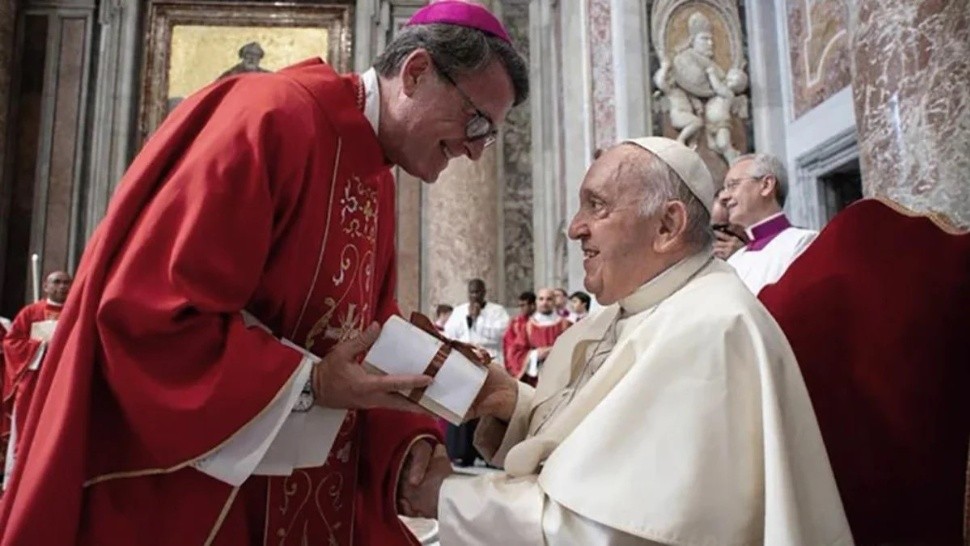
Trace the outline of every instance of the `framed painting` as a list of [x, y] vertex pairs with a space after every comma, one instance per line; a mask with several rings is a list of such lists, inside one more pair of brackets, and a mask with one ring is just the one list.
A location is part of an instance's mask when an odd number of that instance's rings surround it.
[[139, 148], [171, 111], [186, 97], [219, 79], [240, 73], [274, 71], [313, 57], [322, 57], [340, 73], [350, 70], [352, 47], [353, 3], [314, 4], [290, 2], [159, 0], [151, 3], [147, 13], [147, 39], [142, 79], [138, 139]]

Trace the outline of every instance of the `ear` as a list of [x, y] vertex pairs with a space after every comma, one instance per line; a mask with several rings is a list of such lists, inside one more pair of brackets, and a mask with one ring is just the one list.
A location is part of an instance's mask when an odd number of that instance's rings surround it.
[[687, 213], [685, 205], [681, 202], [676, 200], [666, 203], [658, 217], [657, 236], [654, 238], [653, 245], [654, 250], [659, 254], [671, 252], [679, 246], [681, 241], [681, 237], [686, 230], [687, 224]]
[[415, 93], [420, 79], [433, 72], [433, 64], [429, 53], [424, 48], [418, 48], [406, 57], [402, 63], [400, 73], [403, 91], [408, 98]]
[[778, 182], [776, 177], [773, 175], [767, 175], [761, 179], [760, 183], [762, 187], [759, 193], [763, 197], [769, 197], [773, 196], [777, 194], [777, 186]]

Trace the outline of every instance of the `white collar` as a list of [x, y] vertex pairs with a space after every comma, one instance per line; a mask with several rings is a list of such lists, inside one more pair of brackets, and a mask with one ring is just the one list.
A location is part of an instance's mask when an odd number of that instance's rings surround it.
[[546, 326], [558, 323], [562, 318], [555, 311], [547, 315], [545, 315], [537, 311], [533, 314], [531, 318], [537, 323], [542, 326]]
[[685, 258], [662, 272], [630, 294], [619, 301], [620, 306], [626, 314], [638, 314], [658, 304], [681, 288], [693, 278], [700, 270], [708, 265], [712, 260], [711, 256], [706, 252], [700, 252]]
[[380, 111], [380, 93], [378, 77], [374, 68], [370, 68], [361, 75], [361, 80], [364, 87], [365, 96], [364, 101], [364, 116], [370, 124], [376, 136], [378, 132]]
[[53, 301], [48, 298], [46, 300], [46, 304], [52, 307], [62, 307], [64, 303], [58, 303]]

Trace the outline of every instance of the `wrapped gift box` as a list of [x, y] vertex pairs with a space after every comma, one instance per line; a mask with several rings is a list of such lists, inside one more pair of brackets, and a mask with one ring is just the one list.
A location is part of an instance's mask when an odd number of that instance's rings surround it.
[[436, 332], [427, 317], [417, 314], [412, 316], [412, 323], [394, 315], [384, 324], [380, 336], [365, 357], [365, 365], [378, 373], [395, 375], [404, 374], [424, 374], [434, 377], [434, 382], [425, 389], [401, 393], [428, 410], [456, 425], [461, 423], [484, 384], [487, 374], [487, 365], [469, 346], [448, 340]]

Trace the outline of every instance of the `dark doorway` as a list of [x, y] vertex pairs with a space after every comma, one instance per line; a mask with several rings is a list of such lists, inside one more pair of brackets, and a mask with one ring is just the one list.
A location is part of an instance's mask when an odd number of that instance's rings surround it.
[[823, 199], [827, 222], [839, 212], [852, 203], [862, 198], [862, 182], [860, 166], [857, 158], [819, 177], [819, 184]]

